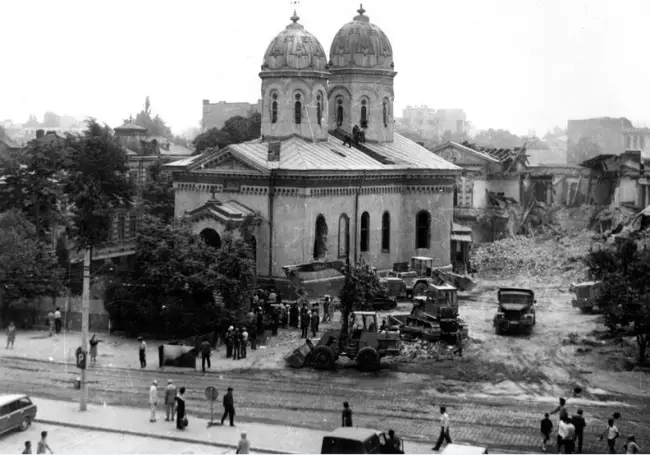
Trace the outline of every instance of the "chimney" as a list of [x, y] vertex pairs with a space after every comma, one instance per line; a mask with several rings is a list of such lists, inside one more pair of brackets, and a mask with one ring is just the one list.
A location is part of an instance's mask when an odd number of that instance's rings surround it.
[[268, 161], [271, 162], [279, 162], [280, 158], [281, 142], [269, 142], [268, 147]]
[[40, 139], [44, 137], [45, 135], [45, 131], [43, 129], [40, 129], [36, 130], [36, 139]]

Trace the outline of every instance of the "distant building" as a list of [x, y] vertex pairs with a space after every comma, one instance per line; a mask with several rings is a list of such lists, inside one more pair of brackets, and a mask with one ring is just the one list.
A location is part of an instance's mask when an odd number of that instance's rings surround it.
[[221, 128], [230, 117], [239, 116], [247, 117], [257, 112], [261, 112], [262, 101], [261, 99], [255, 104], [240, 102], [230, 103], [223, 101], [216, 103], [212, 103], [208, 100], [203, 100], [202, 128], [203, 132], [213, 128]]
[[626, 118], [618, 118], [603, 117], [597, 118], [578, 120], [568, 120], [567, 133], [568, 139], [567, 143], [569, 164], [578, 164], [602, 154], [620, 155], [625, 152], [624, 131], [633, 129], [632, 123]]
[[424, 106], [415, 107], [411, 106], [407, 106], [404, 110], [400, 123], [400, 127], [417, 132], [423, 139], [433, 139], [442, 137], [444, 133], [448, 131], [452, 133], [468, 133], [469, 125], [465, 112], [461, 109], [441, 109], [437, 110]]

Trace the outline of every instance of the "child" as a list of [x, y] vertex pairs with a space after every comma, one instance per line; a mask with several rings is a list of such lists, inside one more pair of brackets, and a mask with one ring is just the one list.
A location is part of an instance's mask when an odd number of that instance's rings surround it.
[[342, 415], [342, 426], [345, 427], [352, 427], [352, 412], [349, 406], [349, 404], [347, 401], [343, 403], [344, 410], [343, 408]]
[[543, 451], [546, 452], [547, 449], [546, 444], [550, 441], [550, 437], [553, 427], [553, 425], [549, 415], [549, 413], [545, 413], [544, 417], [541, 421], [542, 444], [541, 445]]
[[22, 453], [23, 454], [32, 454], [31, 441], [25, 441], [25, 448]]
[[46, 431], [42, 431], [44, 432], [41, 432], [41, 439], [38, 443], [37, 450], [37, 454], [45, 454], [47, 449], [50, 453], [51, 455], [53, 452], [46, 441], [48, 433]]
[[637, 454], [641, 451], [639, 447], [636, 443], [635, 437], [636, 436], [632, 435], [628, 437], [627, 441], [624, 446], [624, 450], [625, 449], [627, 454]]

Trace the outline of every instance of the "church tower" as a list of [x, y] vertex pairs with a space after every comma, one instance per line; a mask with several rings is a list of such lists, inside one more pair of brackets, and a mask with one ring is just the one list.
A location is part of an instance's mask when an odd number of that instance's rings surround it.
[[325, 52], [318, 40], [299, 23], [299, 18], [294, 11], [290, 24], [274, 38], [267, 49], [259, 76], [262, 80], [262, 137], [264, 141], [274, 141], [283, 140], [295, 135], [311, 141], [323, 141], [328, 139], [328, 122], [327, 81], [330, 75], [327, 69], [327, 60]]
[[350, 133], [355, 124], [366, 129], [366, 141], [371, 142], [392, 142], [394, 135], [394, 99], [393, 82], [395, 76], [392, 47], [385, 33], [378, 26], [371, 24], [361, 4], [357, 16], [338, 31], [331, 45], [329, 67], [331, 73], [328, 97], [330, 105], [330, 114], [329, 121], [331, 130], [339, 127]]

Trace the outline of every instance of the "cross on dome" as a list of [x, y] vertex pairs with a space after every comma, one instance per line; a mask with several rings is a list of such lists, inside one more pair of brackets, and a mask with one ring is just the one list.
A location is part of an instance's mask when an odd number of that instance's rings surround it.
[[362, 3], [361, 5], [360, 3], [360, 9], [356, 11], [360, 14], [358, 15], [363, 15], [366, 11], [363, 7]]
[[294, 10], [293, 16], [289, 19], [292, 20], [294, 24], [300, 19], [297, 15], [296, 10]]

